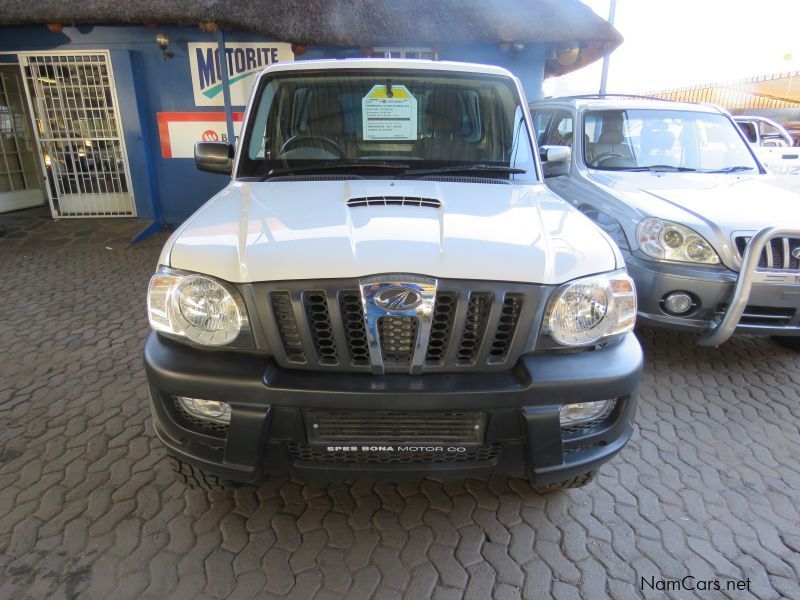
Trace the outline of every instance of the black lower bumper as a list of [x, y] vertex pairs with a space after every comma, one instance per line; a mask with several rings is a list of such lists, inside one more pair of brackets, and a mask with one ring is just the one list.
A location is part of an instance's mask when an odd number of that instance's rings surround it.
[[[282, 369], [266, 357], [191, 348], [151, 333], [146, 343], [144, 354], [156, 433], [173, 455], [210, 473], [235, 481], [254, 482], [267, 473], [293, 473], [307, 479], [390, 478], [434, 476], [466, 477], [492, 472], [527, 477], [540, 484], [567, 479], [595, 469], [619, 452], [631, 436], [642, 363], [642, 351], [633, 333], [614, 344], [594, 351], [524, 356], [510, 372], [372, 376], [368, 374], [296, 371]], [[319, 442], [310, 433], [309, 411], [313, 409], [344, 411], [401, 411], [424, 418], [433, 411], [460, 411], [483, 415], [481, 425], [486, 430], [477, 444], [448, 443], [404, 444], [398, 447], [376, 441], [363, 443]], [[615, 409], [595, 426], [562, 430], [558, 412], [564, 403], [604, 400], [617, 399]], [[178, 396], [224, 401], [232, 406], [230, 426], [207, 426], [180, 410], [173, 397]]]

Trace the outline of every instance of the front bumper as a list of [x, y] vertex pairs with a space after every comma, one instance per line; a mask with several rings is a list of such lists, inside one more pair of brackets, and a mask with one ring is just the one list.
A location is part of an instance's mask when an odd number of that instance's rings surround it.
[[[694, 333], [707, 333], [722, 319], [725, 307], [729, 306], [734, 298], [739, 274], [723, 267], [707, 267], [654, 261], [626, 253], [625, 258], [627, 270], [636, 283], [638, 303], [638, 323]], [[735, 325], [735, 334], [783, 336], [800, 336], [800, 283], [770, 282], [757, 281], [753, 283], [746, 301], [747, 309]], [[697, 306], [685, 316], [669, 315], [664, 309], [662, 301], [665, 295], [675, 291], [687, 291], [697, 299]]]
[[[617, 343], [593, 351], [523, 356], [512, 371], [485, 373], [436, 373], [420, 375], [376, 375], [356, 373], [312, 372], [281, 369], [271, 359], [244, 354], [191, 348], [151, 333], [144, 352], [155, 432], [173, 455], [210, 473], [235, 481], [255, 482], [268, 473], [294, 473], [306, 479], [401, 478], [431, 475], [465, 477], [493, 472], [530, 477], [537, 485], [559, 481], [593, 470], [619, 452], [631, 436], [642, 366], [642, 348], [631, 333]], [[306, 413], [307, 409], [339, 409], [357, 411], [481, 411], [486, 417], [482, 448], [468, 460], [447, 460], [447, 445], [443, 443], [444, 460], [425, 454], [425, 461], [384, 461], [354, 454], [354, 461], [331, 455], [332, 460], [325, 460], [326, 448], [311, 448]], [[174, 395], [229, 402], [232, 409], [231, 423], [225, 431], [207, 430], [186, 420], [175, 407]], [[563, 403], [611, 399], [618, 399], [614, 411], [597, 426], [562, 433], [558, 414]]]

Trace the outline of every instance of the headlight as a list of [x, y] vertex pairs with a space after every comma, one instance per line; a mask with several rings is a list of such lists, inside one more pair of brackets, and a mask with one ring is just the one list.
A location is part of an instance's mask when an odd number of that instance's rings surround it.
[[689, 228], [679, 224], [655, 218], [647, 218], [640, 222], [637, 228], [637, 237], [638, 245], [645, 254], [654, 258], [664, 260], [710, 264], [720, 264], [720, 258], [709, 242], [696, 232]]
[[[247, 314], [242, 300], [236, 290], [212, 278], [202, 275], [182, 272], [162, 267], [151, 279], [148, 292], [148, 313], [151, 326], [154, 330], [174, 336], [183, 337], [197, 344], [209, 346], [231, 345], [245, 331], [249, 333]], [[252, 347], [251, 340], [241, 340], [239, 346]]]
[[563, 286], [550, 302], [545, 318], [545, 332], [560, 344], [568, 346], [579, 346], [592, 344], [603, 338], [619, 335], [631, 331], [634, 327], [637, 309], [635, 290], [633, 282], [624, 270], [580, 279]]

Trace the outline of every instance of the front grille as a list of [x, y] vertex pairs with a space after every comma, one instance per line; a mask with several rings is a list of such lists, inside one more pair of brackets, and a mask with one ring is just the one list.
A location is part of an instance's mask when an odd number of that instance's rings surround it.
[[438, 294], [433, 313], [430, 338], [426, 354], [426, 364], [433, 365], [441, 365], [445, 357], [453, 327], [457, 297], [455, 294], [443, 292]]
[[[773, 238], [765, 247], [759, 259], [758, 269], [783, 270], [800, 270], [800, 260], [791, 255], [800, 247], [800, 238]], [[746, 236], [740, 236], [735, 238], [736, 247], [740, 257], [743, 257], [746, 248], [751, 238]]]
[[328, 452], [323, 448], [289, 442], [287, 446], [291, 458], [296, 461], [349, 464], [364, 464], [368, 463], [379, 464], [426, 463], [469, 462], [486, 462], [495, 460], [500, 454], [504, 447], [502, 443], [492, 444], [481, 448], [469, 449], [465, 452], [376, 452]]
[[371, 350], [365, 316], [365, 306], [356, 280], [318, 280], [254, 284], [254, 295], [262, 310], [259, 322], [264, 324], [270, 353], [282, 367], [297, 369], [363, 371], [383, 370], [387, 373], [481, 371], [509, 369], [516, 363], [539, 319], [550, 290], [544, 286], [439, 280], [433, 305], [430, 328], [413, 314], [392, 315], [390, 311], [375, 316], [377, 342]]
[[[791, 308], [769, 307], [747, 305], [740, 319], [739, 324], [746, 325], [777, 327], [790, 325], [796, 313], [796, 309]], [[727, 310], [728, 304], [720, 304], [717, 309], [717, 315], [722, 316]]]
[[363, 308], [360, 293], [355, 290], [349, 290], [341, 293], [339, 299], [342, 321], [345, 335], [353, 366], [369, 366], [369, 352], [366, 328], [363, 316]]
[[486, 425], [486, 414], [479, 411], [386, 411], [369, 410], [363, 411], [307, 409], [304, 414], [309, 440], [313, 443], [348, 443], [352, 442], [397, 443], [445, 443], [478, 444], [482, 443]]
[[316, 350], [321, 364], [334, 365], [338, 363], [337, 352], [327, 305], [327, 299], [324, 291], [316, 291], [304, 294], [304, 303]]
[[413, 355], [419, 327], [419, 322], [416, 318], [404, 316], [386, 316], [378, 319], [378, 327], [380, 334], [381, 349], [384, 361], [387, 365], [409, 365]]
[[492, 295], [485, 293], [477, 293], [471, 295], [468, 303], [466, 319], [463, 332], [459, 344], [457, 358], [458, 364], [470, 364], [474, 362], [484, 336], [488, 319]]
[[284, 350], [289, 362], [306, 363], [305, 353], [297, 321], [295, 316], [290, 294], [287, 292], [273, 292], [270, 296], [272, 312], [276, 320]]

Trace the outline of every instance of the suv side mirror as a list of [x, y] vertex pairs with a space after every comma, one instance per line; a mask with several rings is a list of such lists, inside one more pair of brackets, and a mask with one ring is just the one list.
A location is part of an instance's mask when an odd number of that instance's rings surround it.
[[234, 149], [233, 145], [226, 142], [196, 142], [194, 148], [194, 154], [196, 166], [199, 170], [216, 173], [231, 174], [233, 166]]
[[569, 146], [546, 145], [540, 146], [540, 157], [543, 164], [544, 176], [551, 177], [568, 174], [570, 165], [571, 154], [571, 150]]

